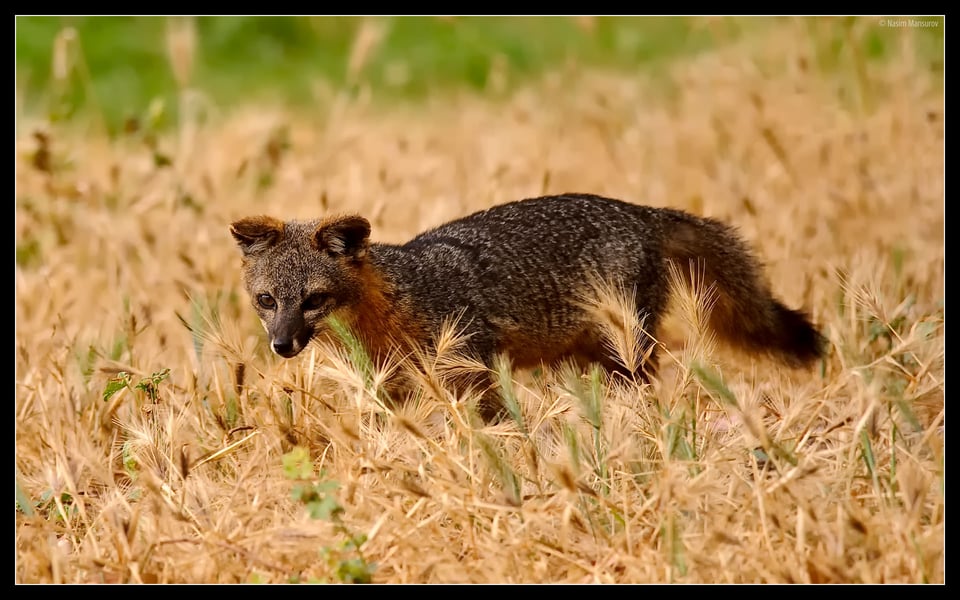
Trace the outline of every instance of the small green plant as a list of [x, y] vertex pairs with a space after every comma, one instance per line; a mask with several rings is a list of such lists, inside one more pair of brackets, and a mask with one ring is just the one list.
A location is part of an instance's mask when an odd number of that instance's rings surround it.
[[156, 402], [158, 398], [158, 387], [161, 382], [169, 376], [170, 368], [166, 368], [158, 372], [153, 373], [150, 377], [144, 378], [136, 385], [136, 389], [140, 390], [147, 394], [151, 402]]
[[665, 430], [667, 451], [667, 456], [688, 463], [691, 476], [697, 475], [700, 471], [697, 464], [696, 439], [696, 415], [690, 415], [688, 426], [686, 410], [679, 409], [679, 414], [671, 414], [668, 406], [662, 406], [661, 410], [666, 424]]
[[168, 367], [141, 379], [135, 386], [131, 387], [132, 379], [130, 374], [124, 371], [118, 372], [116, 376], [108, 380], [103, 392], [103, 401], [106, 402], [117, 393], [124, 389], [133, 389], [138, 390], [144, 393], [151, 403], [157, 402], [159, 395], [159, 384], [169, 376], [170, 370]]
[[366, 388], [370, 394], [386, 405], [391, 405], [392, 401], [388, 392], [378, 380], [377, 375], [377, 368], [366, 347], [349, 326], [332, 314], [325, 321], [347, 350], [350, 363], [357, 372], [361, 374]]
[[60, 523], [65, 523], [79, 514], [78, 509], [70, 493], [62, 492], [59, 496], [59, 503], [52, 489], [45, 490], [37, 501], [32, 501], [16, 480], [16, 510], [27, 516], [33, 516], [38, 513], [46, 519], [52, 517]]
[[321, 554], [336, 579], [344, 583], [371, 583], [376, 564], [367, 562], [360, 547], [367, 541], [367, 535], [353, 533], [342, 520], [344, 509], [338, 502], [335, 493], [339, 486], [339, 482], [331, 480], [323, 480], [323, 472], [319, 482], [313, 478], [314, 468], [307, 449], [298, 446], [283, 456], [283, 467], [286, 478], [296, 482], [291, 491], [293, 500], [300, 502], [306, 507], [311, 518], [329, 521], [333, 525], [335, 531], [344, 538], [339, 547], [321, 547]]
[[508, 357], [504, 356], [500, 356], [496, 362], [496, 370], [499, 386], [500, 396], [509, 415], [514, 421], [525, 438], [529, 439], [529, 433], [524, 420], [522, 411], [514, 389], [512, 377], [512, 366]]
[[78, 348], [73, 352], [85, 384], [89, 382], [95, 370], [96, 361], [99, 356], [99, 353], [95, 345], [89, 344], [84, 352]]
[[41, 249], [40, 242], [35, 238], [31, 237], [16, 245], [15, 254], [15, 260], [18, 267], [25, 268], [29, 268], [37, 265], [42, 262]]
[[33, 505], [27, 493], [23, 489], [21, 485], [19, 475], [15, 479], [15, 495], [16, 499], [15, 503], [17, 511], [21, 512], [27, 516], [30, 517], [34, 515]]
[[604, 398], [604, 387], [601, 369], [594, 363], [589, 370], [589, 381], [585, 383], [578, 374], [572, 371], [568, 372], [564, 379], [566, 388], [579, 402], [582, 416], [591, 426], [593, 433], [593, 449], [595, 456], [594, 471], [601, 486], [601, 490], [604, 495], [608, 494], [610, 490], [610, 483], [607, 460], [607, 443], [602, 432], [602, 418]]
[[130, 374], [124, 371], [120, 371], [116, 376], [109, 379], [104, 389], [103, 396], [103, 401], [106, 402], [117, 393], [126, 388], [129, 388], [130, 382]]
[[372, 386], [374, 371], [374, 366], [370, 357], [362, 343], [354, 334], [348, 326], [335, 316], [331, 315], [326, 320], [327, 323], [347, 349], [349, 353], [349, 357], [352, 364], [359, 372], [363, 374], [364, 379], [368, 386]]
[[[682, 577], [687, 575], [688, 569], [684, 554], [684, 546], [681, 533], [681, 527], [675, 514], [671, 513], [661, 525], [660, 531], [664, 546], [670, 559], [670, 563], [679, 575]], [[675, 578], [671, 570], [670, 578], [672, 583]]]
[[875, 490], [879, 498], [884, 496], [880, 483], [876, 460], [868, 431], [865, 427], [860, 433], [861, 449], [861, 456], [869, 473]]

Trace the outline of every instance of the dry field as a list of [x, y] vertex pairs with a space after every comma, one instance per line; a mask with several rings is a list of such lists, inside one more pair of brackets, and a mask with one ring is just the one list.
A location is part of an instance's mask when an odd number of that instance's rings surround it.
[[[373, 582], [377, 583], [944, 582], [944, 144], [942, 84], [914, 62], [906, 30], [901, 56], [882, 65], [850, 59], [851, 69], [835, 78], [819, 71], [800, 32], [790, 29], [676, 65], [660, 79], [563, 70], [504, 99], [439, 96], [420, 109], [374, 106], [361, 97], [334, 98], [308, 117], [262, 108], [192, 119], [195, 97], [185, 93], [187, 116], [178, 130], [148, 140], [142, 129], [117, 140], [20, 122], [16, 176], [16, 582]], [[502, 378], [518, 406], [516, 417], [486, 428], [468, 418], [468, 401], [443, 388], [438, 365], [456, 362], [454, 346], [427, 363], [423, 394], [398, 408], [382, 403], [359, 348], [312, 347], [292, 361], [272, 356], [239, 281], [240, 254], [228, 230], [230, 220], [258, 212], [294, 219], [355, 210], [372, 220], [374, 240], [398, 242], [444, 220], [508, 200], [567, 191], [591, 192], [718, 217], [736, 224], [765, 261], [773, 287], [788, 305], [807, 308], [830, 341], [830, 356], [814, 371], [793, 371], [716, 346], [697, 325], [696, 298], [680, 296], [665, 336], [661, 380], [642, 388], [609, 384], [600, 373], [518, 372]]]

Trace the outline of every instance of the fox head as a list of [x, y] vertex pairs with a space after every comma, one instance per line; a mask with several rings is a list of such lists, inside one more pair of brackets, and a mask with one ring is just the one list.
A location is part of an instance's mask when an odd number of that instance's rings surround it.
[[370, 224], [360, 216], [347, 216], [318, 221], [299, 221], [283, 222], [268, 216], [252, 216], [233, 222], [230, 229], [243, 255], [243, 281], [255, 309], [269, 337], [271, 349], [281, 357], [292, 358], [303, 350], [314, 336], [325, 328], [323, 320], [334, 311], [354, 304], [361, 299], [362, 289], [361, 272], [369, 244]]

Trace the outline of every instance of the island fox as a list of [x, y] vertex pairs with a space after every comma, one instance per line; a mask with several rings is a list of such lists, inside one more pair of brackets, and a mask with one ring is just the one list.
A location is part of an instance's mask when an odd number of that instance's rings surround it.
[[[505, 353], [516, 368], [550, 365], [567, 358], [598, 363], [609, 371], [645, 378], [643, 373], [631, 373], [609, 347], [581, 299], [591, 282], [599, 278], [629, 290], [647, 332], [655, 333], [671, 294], [671, 263], [688, 274], [690, 261], [699, 261], [705, 285], [715, 284], [716, 296], [709, 323], [719, 338], [747, 351], [771, 355], [794, 367], [809, 366], [824, 354], [824, 339], [803, 312], [786, 307], [771, 293], [760, 264], [732, 227], [710, 218], [701, 218], [676, 209], [648, 207], [588, 194], [567, 194], [522, 200], [496, 206], [427, 230], [401, 246], [370, 242], [370, 222], [359, 216], [338, 216], [320, 220], [283, 222], [268, 216], [252, 216], [232, 223], [231, 232], [242, 251], [244, 283], [276, 354], [290, 359], [326, 329], [324, 318], [334, 314], [350, 327], [374, 358], [415, 343], [429, 348], [440, 328], [450, 317], [459, 317], [468, 352], [491, 367], [495, 356]], [[646, 341], [648, 364], [656, 364], [655, 343]], [[495, 400], [482, 409], [488, 419], [497, 412]]]

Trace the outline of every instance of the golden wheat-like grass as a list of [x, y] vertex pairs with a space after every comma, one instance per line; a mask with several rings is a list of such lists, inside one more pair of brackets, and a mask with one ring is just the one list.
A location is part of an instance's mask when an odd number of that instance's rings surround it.
[[[233, 582], [340, 581], [346, 561], [363, 561], [378, 583], [501, 582], [944, 582], [944, 145], [942, 84], [917, 67], [908, 46], [886, 66], [870, 64], [857, 85], [818, 72], [801, 24], [673, 67], [666, 82], [602, 73], [560, 72], [501, 101], [438, 95], [425, 110], [382, 110], [359, 101], [324, 104], [310, 117], [261, 108], [189, 126], [190, 144], [162, 135], [153, 151], [133, 136], [116, 140], [21, 125], [18, 141], [16, 221], [16, 581], [21, 582]], [[515, 198], [566, 191], [591, 192], [718, 217], [736, 224], [766, 263], [772, 286], [788, 305], [808, 308], [830, 341], [830, 356], [814, 372], [794, 372], [717, 347], [702, 326], [711, 290], [679, 297], [663, 335], [660, 378], [643, 388], [575, 369], [501, 375], [512, 418], [484, 428], [471, 416], [471, 402], [446, 387], [446, 374], [477, 367], [459, 356], [455, 323], [434, 352], [398, 357], [394, 369], [418, 368], [423, 393], [400, 405], [383, 401], [383, 374], [364, 366], [356, 351], [316, 345], [289, 362], [270, 355], [239, 281], [239, 255], [227, 230], [231, 219], [258, 212], [294, 219], [355, 210], [371, 219], [376, 240], [397, 242], [452, 217]], [[309, 484], [336, 480], [340, 514], [312, 519], [285, 472], [283, 455], [305, 447], [313, 468]], [[632, 362], [641, 323], [611, 319], [610, 344]], [[105, 399], [104, 389], [125, 372], [131, 384]], [[171, 166], [158, 167], [152, 152], [176, 148]], [[603, 300], [605, 312], [625, 316], [614, 293]], [[359, 552], [343, 543], [363, 534]], [[277, 139], [286, 126], [290, 148]]]

